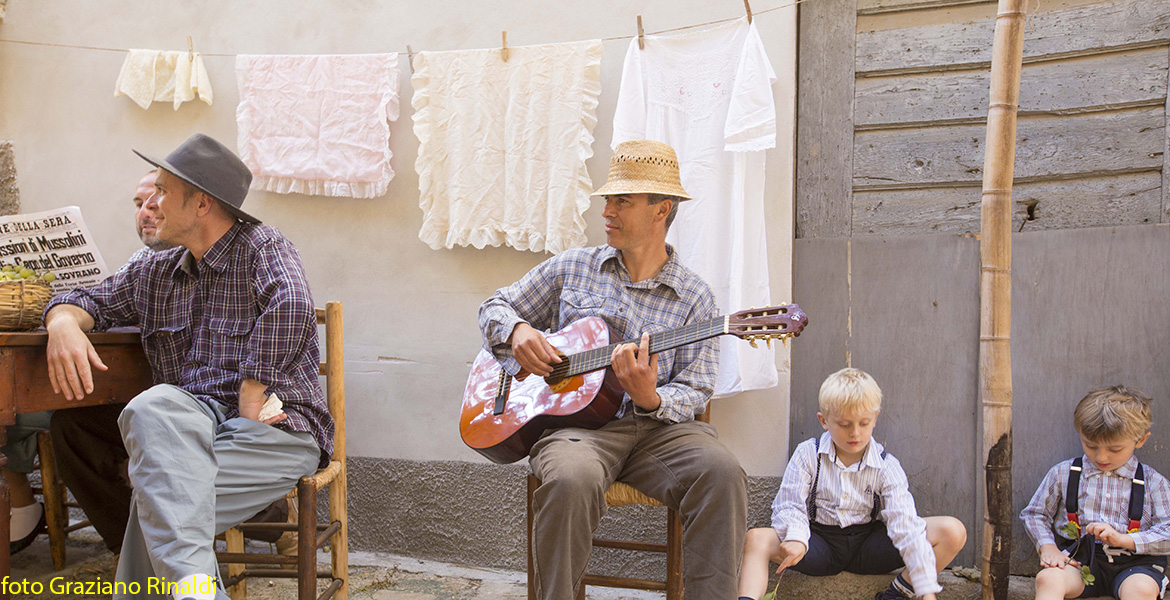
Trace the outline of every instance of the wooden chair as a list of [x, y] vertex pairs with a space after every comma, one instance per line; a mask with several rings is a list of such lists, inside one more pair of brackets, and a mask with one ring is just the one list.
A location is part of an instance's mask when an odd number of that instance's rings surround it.
[[67, 502], [66, 488], [57, 469], [49, 431], [39, 431], [37, 437], [41, 486], [40, 492], [43, 499], [50, 550], [54, 570], [62, 570], [66, 564], [66, 538], [68, 533], [89, 526], [91, 521], [85, 520], [70, 524], [69, 519], [69, 508], [81, 508], [75, 503]]
[[[217, 554], [219, 562], [228, 564], [228, 574], [223, 583], [232, 600], [244, 600], [246, 596], [246, 580], [250, 577], [279, 578], [294, 578], [298, 580], [298, 600], [305, 600], [334, 598], [346, 600], [348, 595], [348, 551], [344, 379], [344, 364], [342, 303], [328, 302], [325, 309], [316, 309], [318, 323], [325, 325], [325, 362], [321, 362], [320, 373], [325, 376], [328, 408], [335, 422], [334, 452], [330, 464], [313, 475], [301, 478], [296, 488], [288, 495], [298, 500], [299, 523], [244, 523], [226, 532], [227, 552]], [[272, 553], [248, 553], [244, 551], [243, 532], [245, 530], [298, 531], [297, 555], [289, 556]], [[317, 525], [317, 493], [324, 486], [329, 486], [328, 509], [330, 523]], [[331, 569], [317, 572], [317, 551], [327, 543], [331, 546]], [[330, 584], [318, 597], [317, 582], [318, 577], [332, 579]]]
[[[665, 591], [667, 600], [681, 600], [683, 596], [682, 555], [682, 525], [679, 512], [667, 507], [666, 544], [596, 538], [592, 540], [593, 547], [615, 548], [624, 550], [666, 553], [666, 575], [664, 581], [598, 575], [586, 573], [577, 592], [577, 600], [585, 600], [587, 585], [653, 591]], [[535, 575], [533, 565], [532, 542], [534, 514], [532, 508], [533, 494], [542, 481], [530, 474], [527, 478], [527, 566], [528, 600], [536, 600]], [[662, 503], [621, 482], [615, 482], [607, 490], [605, 496], [607, 505], [613, 507], [629, 505], [665, 506]], [[701, 422], [709, 422], [710, 404], [707, 412], [696, 417]]]

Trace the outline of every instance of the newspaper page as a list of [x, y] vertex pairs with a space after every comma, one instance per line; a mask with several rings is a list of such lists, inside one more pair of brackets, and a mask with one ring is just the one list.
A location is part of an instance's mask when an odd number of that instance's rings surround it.
[[18, 268], [27, 267], [39, 274], [50, 270], [57, 278], [51, 283], [54, 294], [75, 288], [92, 286], [111, 275], [82, 217], [80, 208], [75, 205], [41, 212], [0, 216], [0, 266], [12, 265]]

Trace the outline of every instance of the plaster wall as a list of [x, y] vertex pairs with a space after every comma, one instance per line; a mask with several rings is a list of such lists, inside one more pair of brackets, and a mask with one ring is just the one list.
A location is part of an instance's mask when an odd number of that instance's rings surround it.
[[[204, 57], [215, 94], [215, 104], [187, 103], [178, 110], [160, 102], [143, 111], [126, 98], [112, 97], [124, 52], [0, 43], [0, 139], [13, 141], [25, 212], [79, 204], [108, 264], [118, 265], [139, 246], [131, 224], [130, 196], [136, 181], [149, 167], [130, 152], [130, 148], [163, 155], [194, 132], [205, 132], [235, 147], [237, 88], [231, 54], [311, 54], [375, 52], [466, 49], [498, 46], [502, 29], [513, 46], [633, 35], [636, 15], [642, 14], [648, 32], [743, 15], [739, 1], [659, 0], [590, 3], [540, 2], [535, 0], [411, 2], [346, 1], [329, 3], [276, 0], [180, 2], [172, 1], [11, 0], [0, 39], [107, 48], [185, 49], [188, 34]], [[485, 461], [459, 441], [456, 419], [468, 366], [480, 343], [476, 320], [476, 307], [496, 289], [515, 280], [547, 256], [505, 248], [431, 250], [416, 237], [421, 222], [416, 172], [417, 141], [411, 129], [409, 66], [405, 55], [401, 61], [402, 114], [391, 130], [395, 178], [385, 196], [367, 201], [251, 192], [247, 209], [286, 233], [300, 249], [317, 301], [340, 300], [345, 305], [349, 452], [352, 456], [419, 461]], [[795, 7], [786, 7], [755, 18], [777, 74], [778, 147], [767, 154], [767, 229], [773, 299], [791, 299]], [[777, 353], [780, 386], [717, 401], [712, 419], [751, 475], [774, 476], [782, 472], [787, 449], [789, 356], [785, 349]], [[593, 157], [587, 164], [596, 186], [607, 174], [612, 119], [627, 40], [606, 41]], [[590, 245], [605, 242], [599, 206], [585, 214]], [[759, 11], [789, 3], [773, 0], [752, 7]]]

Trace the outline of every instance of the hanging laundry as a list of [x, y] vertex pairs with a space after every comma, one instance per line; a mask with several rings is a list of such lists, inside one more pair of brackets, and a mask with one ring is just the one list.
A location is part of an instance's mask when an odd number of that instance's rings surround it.
[[210, 106], [213, 100], [213, 91], [201, 55], [196, 52], [131, 49], [122, 65], [116, 84], [115, 97], [127, 96], [142, 108], [147, 110], [152, 102], [172, 102], [176, 111], [182, 103], [198, 98]]
[[435, 249], [471, 245], [477, 248], [505, 244], [519, 250], [555, 253], [585, 244], [583, 213], [589, 208], [592, 183], [584, 163], [590, 158], [600, 86], [601, 40], [509, 48], [509, 60], [503, 61], [500, 49], [419, 53], [414, 60], [414, 130], [421, 143], [415, 167], [419, 175], [420, 205], [425, 217], [418, 237]]
[[[645, 50], [640, 49], [636, 39], [631, 42], [626, 56], [614, 122], [613, 146], [630, 139], [653, 139], [673, 145], [679, 158], [682, 184], [694, 198], [681, 207], [666, 239], [674, 246], [684, 264], [696, 271], [711, 287], [723, 312], [771, 305], [765, 236], [764, 203], [765, 149], [775, 147], [777, 126], [772, 84], [777, 80], [755, 26], [744, 19], [674, 35], [645, 36]], [[775, 386], [778, 381], [774, 352], [763, 347], [754, 350], [736, 337], [721, 338], [720, 369], [715, 393], [719, 396]]]
[[372, 198], [384, 195], [395, 172], [391, 169], [390, 123], [399, 117], [399, 74], [397, 53], [380, 54], [303, 56], [281, 55], [238, 55], [235, 62], [240, 99], [237, 109], [238, 153], [254, 175], [251, 188], [281, 193], [360, 198]]

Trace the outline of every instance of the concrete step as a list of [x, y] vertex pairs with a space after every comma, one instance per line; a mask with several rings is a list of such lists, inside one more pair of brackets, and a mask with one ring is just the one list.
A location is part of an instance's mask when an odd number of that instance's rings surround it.
[[[830, 577], [813, 577], [794, 572], [786, 572], [780, 581], [777, 600], [792, 598], [804, 600], [872, 600], [876, 594], [887, 587], [892, 580], [892, 575], [861, 575], [845, 573]], [[940, 599], [951, 600], [979, 600], [981, 596], [981, 584], [945, 571], [938, 578], [945, 591], [939, 594]], [[1034, 579], [1030, 577], [1020, 577], [1012, 576], [1009, 586], [1009, 600], [1030, 600], [1034, 598]], [[775, 586], [777, 580], [773, 579], [769, 584]]]

